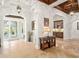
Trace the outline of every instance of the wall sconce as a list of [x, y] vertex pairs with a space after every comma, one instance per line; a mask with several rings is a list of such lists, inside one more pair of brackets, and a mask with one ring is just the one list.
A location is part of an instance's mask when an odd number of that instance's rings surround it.
[[18, 13], [22, 12], [21, 11], [21, 8], [18, 4], [17, 9]]
[[50, 31], [49, 27], [44, 27], [44, 32], [50, 32]]

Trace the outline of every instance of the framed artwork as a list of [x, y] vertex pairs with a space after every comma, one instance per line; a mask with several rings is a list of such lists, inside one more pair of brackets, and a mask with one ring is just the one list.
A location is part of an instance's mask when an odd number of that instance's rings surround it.
[[79, 30], [79, 22], [77, 22], [77, 30]]
[[35, 28], [35, 21], [32, 21], [32, 30], [36, 29]]
[[45, 27], [49, 27], [49, 19], [48, 18], [44, 18], [44, 25]]
[[57, 20], [59, 21], [54, 21], [54, 28], [61, 29], [63, 28], [63, 20]]

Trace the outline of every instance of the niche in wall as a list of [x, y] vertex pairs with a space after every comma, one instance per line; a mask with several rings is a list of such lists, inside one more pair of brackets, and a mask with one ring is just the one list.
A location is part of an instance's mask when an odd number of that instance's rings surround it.
[[57, 20], [59, 21], [54, 21], [54, 28], [53, 35], [58, 38], [63, 38], [63, 30], [62, 32], [63, 26], [63, 20]]

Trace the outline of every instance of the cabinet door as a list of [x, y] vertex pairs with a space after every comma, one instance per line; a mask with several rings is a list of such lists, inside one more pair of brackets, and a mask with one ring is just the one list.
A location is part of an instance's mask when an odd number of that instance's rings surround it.
[[57, 32], [57, 37], [59, 38], [63, 38], [63, 32]]
[[53, 35], [58, 38], [63, 38], [63, 32], [53, 32]]

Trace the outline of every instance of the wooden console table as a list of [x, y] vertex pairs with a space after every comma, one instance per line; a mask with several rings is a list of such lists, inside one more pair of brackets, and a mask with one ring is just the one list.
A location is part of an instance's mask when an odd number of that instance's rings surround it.
[[40, 37], [40, 49], [44, 49], [49, 48], [53, 46], [56, 46], [56, 38], [52, 36], [48, 36], [46, 37]]

